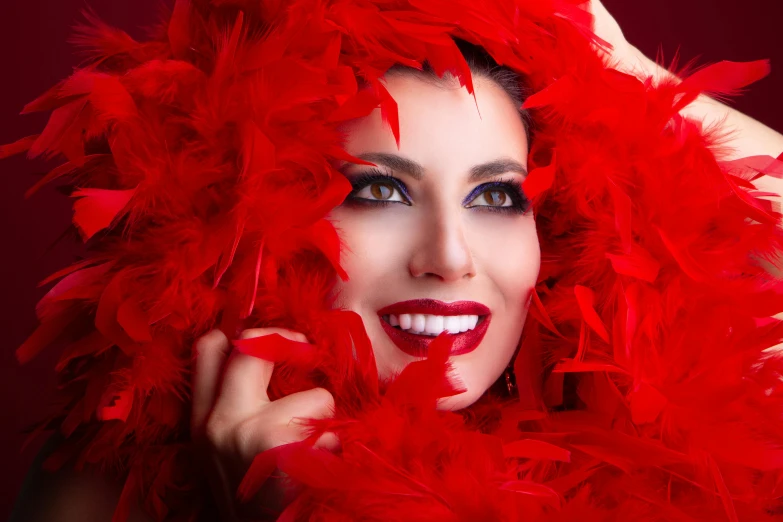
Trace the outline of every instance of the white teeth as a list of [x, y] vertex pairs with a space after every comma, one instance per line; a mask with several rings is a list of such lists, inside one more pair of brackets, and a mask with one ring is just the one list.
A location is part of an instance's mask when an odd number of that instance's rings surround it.
[[468, 330], [469, 330], [470, 320], [470, 316], [459, 316], [460, 326], [460, 332], [464, 332]]
[[466, 332], [468, 331], [468, 327], [470, 324], [470, 317], [466, 315], [463, 315], [459, 316], [459, 331], [462, 332]]
[[424, 332], [428, 334], [437, 335], [441, 333], [444, 329], [444, 317], [442, 316], [427, 315], [425, 319], [425, 327]]
[[448, 316], [444, 318], [444, 329], [451, 333], [460, 333], [460, 316]]
[[399, 325], [401, 329], [407, 330], [411, 329], [412, 321], [411, 315], [409, 314], [401, 314], [399, 317]]
[[461, 333], [475, 328], [478, 322], [479, 316], [475, 315], [449, 316], [441, 316], [426, 314], [400, 314], [399, 316], [391, 314], [384, 317], [391, 325], [411, 333], [432, 336], [436, 336], [445, 331], [454, 334]]
[[411, 331], [414, 333], [420, 333], [424, 332], [425, 326], [425, 322], [426, 320], [424, 315], [420, 314], [412, 314], [411, 319], [412, 323], [411, 324]]

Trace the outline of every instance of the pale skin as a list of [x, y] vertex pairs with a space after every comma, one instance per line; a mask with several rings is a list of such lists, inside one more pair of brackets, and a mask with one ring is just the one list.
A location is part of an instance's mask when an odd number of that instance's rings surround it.
[[[466, 393], [438, 406], [455, 410], [473, 402], [489, 387], [513, 355], [527, 308], [508, 304], [521, 302], [536, 278], [538, 257], [533, 215], [521, 215], [505, 220], [463, 207], [462, 198], [470, 187], [464, 176], [470, 166], [502, 154], [526, 164], [527, 145], [514, 121], [520, 122], [512, 107], [505, 113], [507, 119], [493, 122], [525, 146], [501, 145], [490, 157], [464, 150], [470, 142], [450, 142], [444, 128], [454, 126], [454, 121], [442, 121], [443, 129], [421, 129], [429, 136], [441, 135], [441, 142], [432, 144], [439, 156], [427, 157], [427, 149], [416, 149], [421, 140], [405, 141], [405, 136], [415, 133], [420, 124], [410, 119], [434, 102], [453, 105], [452, 109], [466, 111], [461, 132], [472, 129], [474, 142], [488, 131], [469, 117], [462, 91], [429, 85], [432, 89], [421, 88], [422, 81], [409, 77], [386, 79], [390, 89], [400, 105], [403, 143], [398, 151], [387, 129], [383, 135], [372, 116], [358, 125], [347, 146], [349, 152], [394, 152], [413, 158], [425, 168], [425, 175], [418, 185], [406, 178], [422, 211], [421, 215], [401, 214], [413, 207], [375, 209], [356, 220], [356, 210], [336, 209], [331, 216], [353, 250], [344, 257], [345, 268], [358, 285], [341, 287], [341, 305], [357, 311], [363, 318], [374, 347], [381, 377], [391, 377], [413, 358], [386, 343], [383, 331], [373, 332], [375, 303], [368, 296], [374, 277], [387, 277], [397, 269], [396, 286], [418, 295], [386, 295], [387, 299], [398, 300], [425, 296], [448, 301], [466, 297], [493, 306], [495, 332], [489, 332], [482, 344], [496, 346], [492, 357], [477, 357], [482, 347], [454, 362], [456, 374], [467, 387]], [[194, 440], [202, 444], [216, 471], [216, 498], [230, 498], [256, 453], [285, 443], [303, 440], [307, 433], [299, 419], [332, 416], [335, 400], [325, 389], [317, 388], [270, 401], [266, 391], [274, 364], [231, 351], [230, 339], [215, 329], [199, 339], [194, 347], [197, 358], [193, 377], [192, 430]], [[121, 486], [103, 484], [74, 471], [63, 470], [29, 500], [43, 507], [29, 508], [18, 520], [65, 521], [110, 520]], [[683, 110], [683, 115], [733, 131], [723, 146], [725, 159], [761, 154], [776, 157], [783, 152], [783, 136], [755, 120], [704, 96]], [[361, 224], [369, 217], [380, 222], [390, 219], [422, 220], [436, 215], [440, 227], [428, 231], [432, 248], [423, 252], [414, 238], [396, 237], [405, 241], [394, 263], [373, 268], [363, 267], [361, 253], [373, 253], [374, 243], [362, 240]], [[591, 7], [596, 17], [596, 33], [615, 47], [612, 56], [621, 69], [658, 76], [668, 73], [628, 44], [619, 26], [599, 1], [593, 1]], [[515, 279], [489, 262], [492, 252], [484, 252], [473, 238], [494, 227], [513, 228], [519, 241], [516, 264], [527, 263], [527, 272]], [[230, 504], [221, 507], [227, 520], [235, 516], [257, 516], [265, 512], [260, 506], [275, 508], [281, 493], [272, 485], [247, 505]], [[485, 121], [496, 107], [497, 118], [502, 118], [505, 93], [492, 83], [478, 81], [477, 96]], [[308, 341], [301, 333], [275, 328], [245, 330], [242, 338], [277, 334], [296, 341]], [[329, 450], [339, 449], [339, 441], [327, 433], [315, 444]], [[783, 193], [781, 179], [761, 179], [761, 188]], [[437, 157], [454, 160], [449, 169], [438, 169]], [[133, 522], [149, 520], [137, 509], [130, 515]], [[456, 288], [471, 295], [448, 291]], [[522, 177], [509, 172], [505, 177]]]

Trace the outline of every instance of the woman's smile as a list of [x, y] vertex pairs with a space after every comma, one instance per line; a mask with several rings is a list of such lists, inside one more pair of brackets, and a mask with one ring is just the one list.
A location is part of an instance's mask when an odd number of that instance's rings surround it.
[[461, 301], [449, 303], [431, 299], [418, 299], [395, 303], [383, 308], [378, 311], [382, 327], [394, 344], [405, 353], [418, 357], [426, 356], [430, 344], [435, 337], [445, 333], [452, 341], [450, 355], [459, 355], [471, 352], [477, 348], [486, 333], [490, 323], [491, 313], [488, 307], [480, 303], [472, 301]]

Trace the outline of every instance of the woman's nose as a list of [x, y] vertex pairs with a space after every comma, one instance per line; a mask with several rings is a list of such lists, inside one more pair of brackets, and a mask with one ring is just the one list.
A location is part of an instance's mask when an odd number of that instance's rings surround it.
[[426, 223], [422, 223], [418, 232], [419, 238], [409, 263], [409, 272], [414, 277], [435, 277], [445, 282], [457, 281], [466, 278], [471, 278], [476, 275], [474, 262], [471, 249], [466, 238], [464, 229], [458, 212], [453, 215], [445, 215], [447, 213], [431, 214], [426, 217]]

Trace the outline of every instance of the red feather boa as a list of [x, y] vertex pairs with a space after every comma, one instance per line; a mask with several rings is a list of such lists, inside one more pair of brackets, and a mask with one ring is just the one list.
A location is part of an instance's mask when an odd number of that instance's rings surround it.
[[[317, 385], [329, 388], [337, 399], [337, 418], [315, 426], [336, 431], [344, 448], [338, 456], [299, 443], [259, 455], [239, 489], [248, 496], [277, 465], [299, 484], [298, 495], [281, 520], [765, 520], [783, 516], [783, 358], [766, 350], [783, 339], [783, 325], [771, 316], [783, 311], [780, 216], [754, 190], [753, 180], [763, 173], [782, 176], [783, 165], [769, 157], [723, 162], [715, 158], [721, 136], [679, 116], [678, 111], [700, 92], [729, 93], [766, 74], [766, 63], [717, 64], [681, 81], [652, 82], [615, 71], [596, 52], [590, 17], [575, 0], [177, 0], [169, 21], [146, 43], [91, 18], [78, 37], [94, 59], [26, 107], [26, 111], [53, 111], [43, 132], [1, 148], [0, 156], [21, 152], [67, 158], [36, 186], [62, 177], [74, 187], [74, 223], [89, 246], [89, 257], [49, 278], [59, 281], [37, 306], [40, 326], [17, 352], [23, 362], [53, 342], [68, 342], [58, 366], [63, 391], [61, 410], [40, 428], [58, 428], [67, 439], [46, 465], [94, 463], [127, 477], [115, 520], [120, 521], [134, 501], [158, 520], [194, 520], [202, 510], [206, 481], [190, 463], [188, 384], [193, 340], [215, 326], [233, 335], [244, 327], [275, 325], [305, 332], [313, 346], [267, 341], [241, 344], [239, 348], [280, 363], [270, 386], [275, 397]], [[530, 383], [541, 403], [482, 401], [461, 414], [434, 410], [435, 398], [454, 392], [444, 380], [446, 357], [442, 340], [428, 360], [412, 364], [388, 390], [380, 391], [370, 345], [358, 315], [331, 308], [326, 296], [340, 270], [338, 235], [324, 217], [350, 190], [333, 165], [346, 158], [336, 126], [378, 108], [399, 137], [396, 104], [377, 79], [392, 65], [430, 62], [437, 71], [452, 70], [471, 89], [469, 72], [451, 37], [481, 44], [499, 62], [525, 74], [532, 94], [526, 101], [537, 123], [525, 188], [534, 199], [543, 257], [540, 281], [516, 363], [520, 383]], [[371, 87], [359, 90], [357, 77]]]

